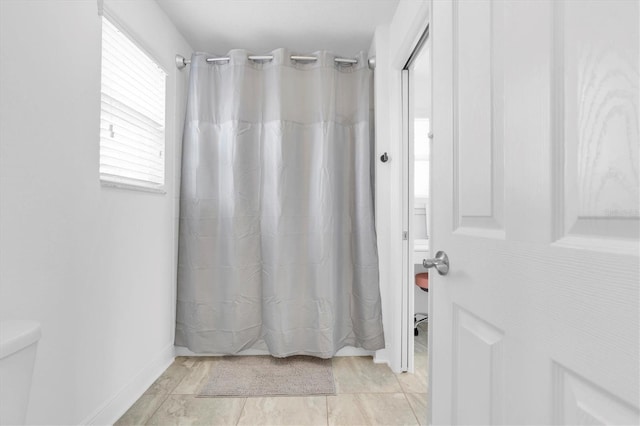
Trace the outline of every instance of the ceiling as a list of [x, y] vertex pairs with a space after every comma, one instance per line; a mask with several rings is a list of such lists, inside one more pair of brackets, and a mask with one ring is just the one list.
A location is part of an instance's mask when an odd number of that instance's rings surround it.
[[[257, 54], [266, 53], [276, 48], [285, 47], [299, 54], [311, 53], [318, 50], [328, 50], [343, 56], [352, 56], [361, 50], [367, 51], [371, 44], [375, 29], [378, 25], [390, 22], [397, 6], [398, 0], [156, 0], [161, 7], [195, 50], [222, 55], [231, 49], [242, 48]], [[184, 52], [185, 57], [190, 52]]]

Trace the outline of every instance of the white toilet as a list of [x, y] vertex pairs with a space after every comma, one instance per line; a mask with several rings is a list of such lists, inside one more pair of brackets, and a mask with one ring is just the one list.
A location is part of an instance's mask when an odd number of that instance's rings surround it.
[[18, 320], [0, 320], [0, 425], [24, 425], [29, 398], [32, 375], [34, 368], [37, 344], [41, 336], [41, 329], [40, 324], [34, 321]]

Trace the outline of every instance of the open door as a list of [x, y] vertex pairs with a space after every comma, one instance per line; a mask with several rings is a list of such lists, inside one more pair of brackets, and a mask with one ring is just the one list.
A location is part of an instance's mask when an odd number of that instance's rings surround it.
[[431, 412], [433, 424], [640, 424], [639, 411], [639, 155], [639, 2], [622, 0], [593, 1], [453, 1], [433, 1], [432, 15], [433, 83], [432, 205], [431, 254], [441, 250], [447, 253], [451, 265], [448, 275], [430, 274], [431, 320]]

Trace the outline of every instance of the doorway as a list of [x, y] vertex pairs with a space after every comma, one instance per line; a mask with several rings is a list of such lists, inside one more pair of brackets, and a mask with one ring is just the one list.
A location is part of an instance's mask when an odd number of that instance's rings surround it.
[[[429, 241], [430, 227], [430, 190], [431, 80], [431, 67], [428, 24], [402, 70], [403, 102], [403, 227], [406, 231], [404, 255], [405, 280], [407, 299], [407, 349], [408, 371], [413, 372], [416, 368], [416, 358], [426, 357], [428, 346], [428, 324], [429, 306], [428, 287], [424, 288], [427, 270], [422, 266], [422, 260], [430, 257]], [[417, 286], [417, 274], [421, 274], [420, 279], [422, 287]]]

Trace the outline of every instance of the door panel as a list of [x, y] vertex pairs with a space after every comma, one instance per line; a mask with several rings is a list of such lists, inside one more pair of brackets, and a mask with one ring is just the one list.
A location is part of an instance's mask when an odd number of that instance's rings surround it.
[[639, 264], [638, 104], [639, 86], [639, 2], [622, 0], [578, 2], [521, 0], [515, 1], [433, 2], [432, 41], [433, 60], [432, 251], [445, 250], [452, 264], [448, 276], [430, 275], [432, 350], [432, 420], [434, 424], [639, 424], [640, 418]]
[[[616, 239], [639, 234], [638, 210], [640, 202], [637, 189], [639, 156], [638, 109], [638, 3], [631, 1], [617, 1], [614, 8], [607, 2], [581, 2], [563, 1], [554, 5], [556, 18], [554, 45], [558, 70], [558, 86], [554, 96], [560, 98], [555, 103], [558, 119], [556, 133], [557, 143], [565, 149], [555, 158], [561, 181], [557, 186], [564, 189], [559, 207], [563, 212], [557, 238], [580, 237], [593, 240], [591, 246], [595, 249], [606, 249], [607, 243], [599, 239]], [[601, 30], [594, 32], [594, 27]]]
[[630, 425], [637, 424], [638, 418], [638, 413], [636, 408], [622, 401], [614, 395], [582, 377], [556, 364], [554, 368], [554, 424], [589, 425]]
[[457, 118], [457, 135], [459, 159], [459, 183], [460, 216], [465, 217], [492, 217], [492, 171], [493, 163], [491, 153], [492, 132], [491, 119], [491, 55], [485, 54], [491, 51], [491, 27], [484, 25], [491, 19], [491, 3], [487, 1], [476, 1], [461, 4], [453, 10], [457, 15], [457, 39], [456, 50], [457, 98], [456, 108]]
[[456, 361], [453, 372], [454, 384], [453, 398], [454, 404], [454, 424], [492, 424], [501, 423], [504, 406], [504, 401], [502, 392], [504, 368], [503, 357], [503, 343], [504, 333], [461, 307], [454, 305], [453, 318], [454, 341], [453, 345], [453, 356]]
[[453, 19], [456, 24], [453, 30], [454, 114], [454, 179], [454, 226], [457, 233], [505, 238], [502, 224], [503, 208], [503, 118], [502, 62], [502, 38], [503, 2], [480, 1], [453, 3]]

